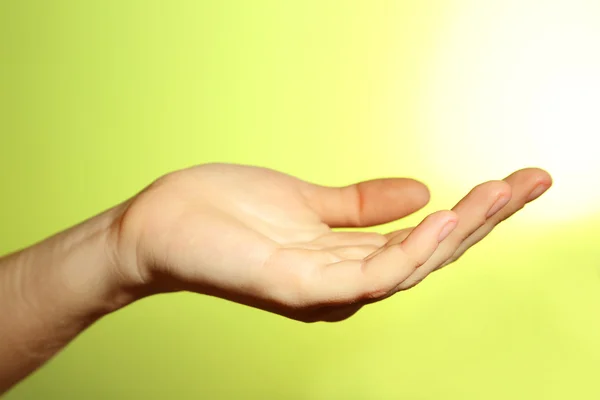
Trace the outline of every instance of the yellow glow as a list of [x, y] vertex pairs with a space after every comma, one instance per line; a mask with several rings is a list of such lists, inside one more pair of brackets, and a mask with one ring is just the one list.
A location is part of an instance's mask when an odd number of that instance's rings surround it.
[[[594, 2], [570, 1], [527, 4], [520, 2], [498, 2], [492, 7], [489, 2], [472, 2], [463, 8], [457, 9], [448, 26], [441, 30], [424, 75], [419, 107], [418, 124], [422, 130], [436, 139], [426, 144], [432, 159], [427, 161], [446, 179], [456, 179], [460, 182], [499, 178], [511, 170], [531, 165], [546, 168], [555, 178], [555, 186], [538, 205], [526, 213], [529, 218], [552, 220], [568, 218], [596, 211], [600, 202], [600, 160], [598, 156], [600, 140], [600, 8]], [[466, 155], [458, 160], [453, 154]]]

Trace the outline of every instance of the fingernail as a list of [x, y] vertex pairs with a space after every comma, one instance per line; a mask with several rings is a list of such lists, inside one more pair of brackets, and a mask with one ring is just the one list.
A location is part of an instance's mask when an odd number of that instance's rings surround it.
[[438, 240], [440, 242], [442, 241], [453, 231], [457, 224], [457, 220], [452, 220], [446, 223], [446, 224], [440, 232]]
[[491, 217], [507, 204], [510, 199], [509, 197], [505, 196], [501, 196], [501, 197], [496, 200], [496, 201], [486, 214], [486, 218], [490, 218]]
[[544, 184], [540, 184], [534, 188], [527, 198], [527, 202], [533, 201], [534, 200], [542, 195], [542, 194], [550, 187]]

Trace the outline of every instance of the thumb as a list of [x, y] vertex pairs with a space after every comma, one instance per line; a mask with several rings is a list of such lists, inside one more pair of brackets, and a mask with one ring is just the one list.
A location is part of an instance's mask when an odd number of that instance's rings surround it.
[[408, 215], [424, 207], [429, 202], [429, 191], [425, 185], [415, 180], [406, 178], [387, 178], [366, 181], [342, 187], [333, 187], [313, 185], [305, 192], [309, 205], [320, 217], [322, 221], [331, 227], [365, 227], [390, 222]]

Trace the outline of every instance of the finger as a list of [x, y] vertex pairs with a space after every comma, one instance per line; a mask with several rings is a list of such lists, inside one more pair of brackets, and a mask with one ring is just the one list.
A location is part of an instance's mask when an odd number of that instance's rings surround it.
[[536, 168], [527, 168], [514, 173], [504, 179], [511, 187], [512, 193], [511, 199], [507, 205], [503, 207], [500, 211], [486, 221], [486, 223], [474, 232], [467, 238], [463, 242], [452, 256], [442, 267], [456, 260], [460, 257], [471, 247], [480, 241], [485, 237], [501, 222], [507, 219], [523, 208], [526, 204], [538, 198], [547, 190], [552, 186], [552, 178], [546, 171]]
[[409, 277], [398, 286], [397, 290], [404, 290], [414, 286], [446, 262], [456, 251], [465, 239], [486, 223], [487, 219], [491, 217], [502, 209], [509, 201], [511, 197], [511, 188], [509, 184], [503, 181], [490, 181], [477, 186], [470, 191], [452, 210], [458, 215], [459, 222], [456, 228], [438, 247], [433, 255], [428, 259], [426, 263], [417, 270]]
[[307, 287], [312, 287], [309, 302], [313, 304], [347, 304], [367, 299], [372, 299], [383, 297], [405, 279], [431, 256], [439, 244], [456, 226], [456, 214], [450, 211], [440, 211], [429, 216], [422, 221], [402, 243], [384, 246], [363, 260], [356, 260], [344, 261], [328, 265], [322, 267], [314, 285], [309, 283]]
[[303, 193], [309, 205], [319, 216], [323, 222], [331, 227], [360, 227], [371, 226], [389, 222], [411, 214], [425, 206], [429, 200], [429, 191], [425, 185], [415, 180], [404, 178], [387, 178], [367, 181], [344, 187], [330, 187], [314, 185], [308, 185]]

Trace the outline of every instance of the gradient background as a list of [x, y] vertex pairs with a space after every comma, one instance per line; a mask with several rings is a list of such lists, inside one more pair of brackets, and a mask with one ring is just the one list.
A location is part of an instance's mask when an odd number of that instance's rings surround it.
[[600, 397], [600, 247], [598, 243], [600, 163], [594, 143], [600, 132], [600, 2], [590, 1], [192, 1], [21, 1], [0, 1], [0, 254], [20, 248], [80, 221], [127, 198], [163, 173], [190, 165], [215, 161], [255, 164], [281, 170], [321, 184], [342, 184], [382, 176], [411, 176], [425, 181], [432, 189], [432, 204], [408, 220], [375, 229], [386, 230], [412, 224], [434, 209], [450, 207], [474, 185], [529, 165], [544, 167], [555, 176], [555, 186], [545, 197], [506, 223], [452, 267], [435, 274], [418, 287], [368, 308], [343, 323], [306, 325], [224, 301], [187, 293], [148, 298], [98, 322], [53, 360], [6, 396], [8, 400], [29, 399], [596, 399]]

